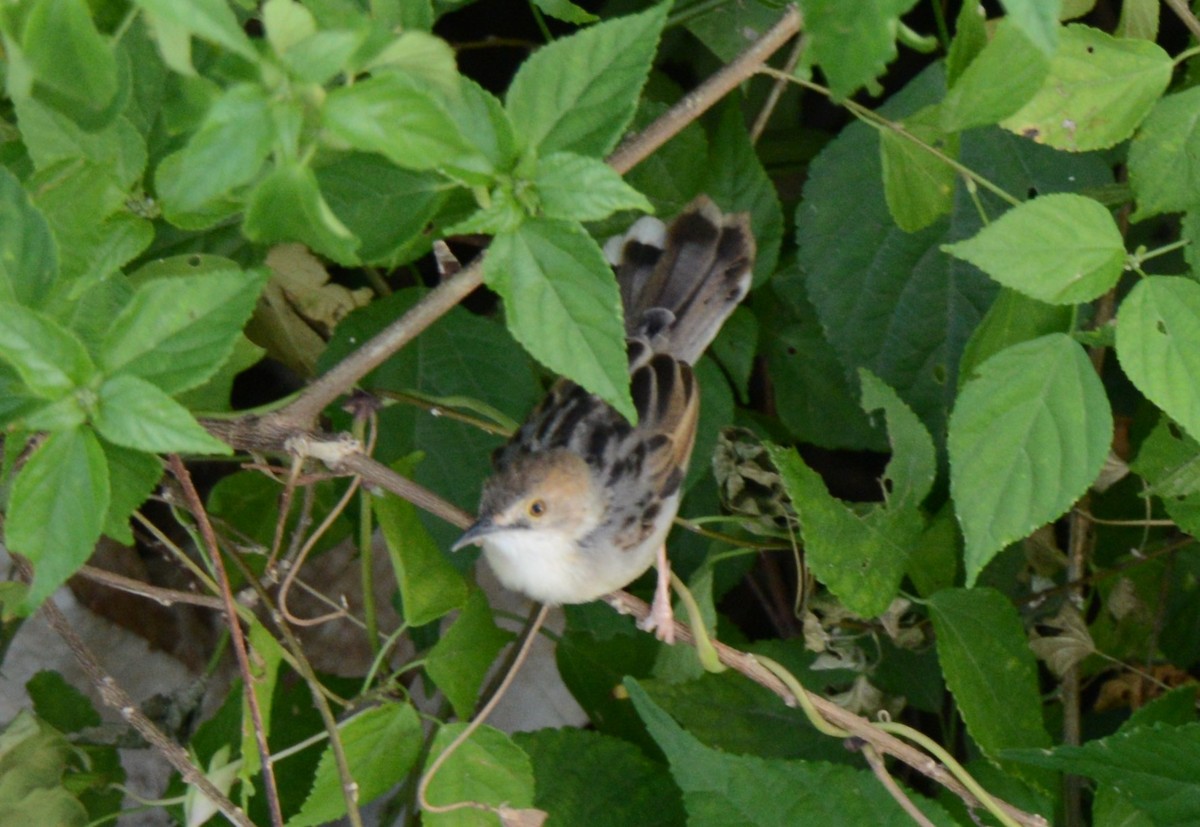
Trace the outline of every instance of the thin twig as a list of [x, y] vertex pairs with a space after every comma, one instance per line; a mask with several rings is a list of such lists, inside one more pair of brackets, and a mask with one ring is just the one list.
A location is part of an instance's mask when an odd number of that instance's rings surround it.
[[888, 771], [882, 758], [873, 746], [867, 744], [862, 747], [862, 752], [876, 778], [903, 810], [921, 827], [936, 827], [918, 808], [913, 801], [908, 797]]
[[[789, 85], [787, 81], [782, 78], [777, 78], [772, 86], [762, 108], [758, 114], [750, 131], [750, 139], [752, 144], [756, 144], [765, 129], [783, 93]], [[793, 73], [807, 46], [808, 39], [806, 35], [801, 34], [785, 62], [782, 71], [789, 75]]]
[[226, 607], [221, 598], [159, 587], [122, 575], [89, 565], [84, 565], [77, 573], [77, 575], [96, 583], [124, 592], [148, 598], [166, 606], [180, 603], [199, 606], [220, 611]]
[[1189, 30], [1196, 39], [1200, 40], [1200, 22], [1190, 9], [1186, 0], [1164, 0], [1164, 2], [1176, 15]]
[[244, 684], [244, 693], [255, 733], [256, 744], [260, 757], [265, 788], [273, 826], [282, 827], [284, 822], [261, 709], [255, 690], [255, 676], [250, 664], [247, 647], [231, 586], [215, 534], [203, 503], [183, 462], [176, 453], [168, 456], [168, 468], [181, 486], [186, 505], [195, 519], [213, 564], [220, 589], [231, 638]]

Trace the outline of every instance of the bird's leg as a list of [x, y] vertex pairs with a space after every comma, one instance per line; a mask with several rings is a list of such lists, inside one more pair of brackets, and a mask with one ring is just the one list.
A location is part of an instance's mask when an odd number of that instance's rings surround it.
[[659, 546], [656, 556], [657, 578], [655, 593], [648, 616], [638, 625], [645, 631], [654, 631], [659, 640], [670, 645], [674, 643], [674, 617], [672, 608], [670, 583], [671, 575], [669, 562], [666, 555], [665, 543]]

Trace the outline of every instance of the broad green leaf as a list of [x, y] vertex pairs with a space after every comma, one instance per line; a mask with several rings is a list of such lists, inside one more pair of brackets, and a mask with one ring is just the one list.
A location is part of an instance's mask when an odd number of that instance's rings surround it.
[[324, 130], [350, 148], [370, 152], [378, 152], [400, 167], [415, 170], [432, 169], [469, 152], [454, 121], [434, 93], [404, 75], [388, 72], [333, 90], [325, 100], [321, 116]]
[[[385, 541], [401, 597], [401, 606], [404, 622], [413, 627], [422, 626], [464, 606], [468, 595], [467, 584], [458, 572], [447, 560], [444, 552], [432, 539], [422, 525], [415, 505], [390, 494], [372, 497], [371, 503]], [[408, 462], [396, 470], [411, 477], [413, 462]]]
[[[171, 31], [170, 41], [176, 43], [182, 33], [209, 41], [251, 61], [257, 61], [258, 53], [238, 23], [230, 5], [224, 0], [190, 0], [183, 2], [176, 0], [134, 0], [148, 15], [163, 47], [162, 36], [165, 27]], [[164, 58], [168, 64], [178, 69], [164, 51]]]
[[[471, 735], [443, 764], [428, 785], [427, 794], [430, 803], [444, 805], [462, 801], [472, 801], [511, 808], [526, 808], [532, 806], [534, 799], [534, 775], [528, 756], [505, 733], [484, 725]], [[446, 813], [423, 813], [423, 823], [429, 827], [455, 827], [496, 823], [495, 818], [460, 810]], [[440, 726], [429, 752], [429, 762], [436, 760], [467, 724], [461, 722]]]
[[[1008, 205], [981, 189], [974, 196], [958, 185], [951, 214], [915, 234], [898, 229], [887, 207], [882, 185], [878, 131], [855, 122], [827, 145], [812, 163], [796, 215], [797, 268], [782, 270], [773, 279], [781, 296], [805, 292], [816, 310], [817, 323], [847, 372], [864, 366], [898, 392], [927, 425], [937, 444], [944, 440], [946, 416], [955, 399], [960, 351], [998, 292], [998, 285], [971, 265], [940, 253], [940, 245], [973, 236], [982, 225], [978, 202], [988, 215], [999, 215]], [[981, 128], [962, 133], [958, 161], [1011, 193], [1049, 193], [1101, 186], [1112, 181], [1110, 168], [1097, 155], [1068, 155], [1028, 142], [996, 128]], [[917, 77], [879, 110], [886, 118], [901, 120], [944, 95], [937, 67]]]
[[1122, 368], [1140, 392], [1174, 419], [1195, 437], [1200, 437], [1200, 389], [1195, 382], [1200, 370], [1200, 284], [1185, 277], [1152, 276], [1141, 280], [1126, 297], [1118, 311], [1116, 350]]
[[1156, 41], [1159, 28], [1159, 16], [1160, 2], [1156, 0], [1123, 0], [1121, 7], [1121, 15], [1114, 33], [1117, 37], [1130, 38], [1139, 38], [1151, 41]]
[[176, 400], [185, 407], [195, 412], [216, 413], [232, 411], [231, 396], [234, 383], [238, 375], [260, 361], [266, 353], [265, 349], [253, 343], [245, 335], [236, 337], [231, 354], [216, 372], [201, 385], [175, 395]]
[[967, 68], [989, 43], [986, 9], [976, 3], [961, 3], [955, 22], [954, 37], [950, 45], [946, 58], [946, 73], [947, 85], [951, 90], [956, 86]]
[[1033, 299], [1018, 291], [1006, 288], [1001, 291], [964, 347], [959, 367], [957, 386], [961, 388], [983, 362], [1008, 347], [1051, 333], [1068, 333], [1071, 329], [1075, 308], [1065, 305], [1052, 305]]
[[1143, 495], [1157, 495], [1170, 518], [1176, 522], [1183, 531], [1190, 533], [1200, 533], [1200, 443], [1167, 418], [1163, 416], [1142, 442], [1137, 455], [1130, 465], [1131, 470], [1143, 477], [1149, 485]]
[[93, 419], [96, 429], [106, 440], [123, 447], [154, 453], [205, 453], [228, 454], [233, 452], [228, 446], [208, 434], [189, 412], [158, 387], [145, 379], [126, 373], [110, 377], [99, 389], [97, 406]]
[[684, 823], [682, 804], [667, 770], [661, 763], [650, 759], [635, 745], [621, 739], [586, 730], [565, 727], [513, 733], [513, 741], [529, 756], [536, 780], [535, 806], [565, 824], [605, 826], [636, 824], [640, 827], [670, 827]]
[[134, 510], [140, 507], [154, 490], [163, 474], [162, 462], [152, 454], [121, 447], [104, 441], [102, 445], [108, 466], [110, 479], [110, 498], [103, 528], [103, 534], [132, 547], [134, 539], [130, 525], [130, 517]]
[[663, 2], [642, 13], [606, 21], [542, 47], [522, 63], [507, 91], [506, 108], [523, 141], [542, 155], [564, 151], [597, 158], [613, 149], [634, 114], [639, 95], [646, 80], [668, 9]]
[[1171, 57], [1154, 43], [1142, 40], [1119, 40], [1094, 28], [1076, 24], [1061, 30], [1059, 46], [1041, 90], [1019, 110], [1001, 123], [1004, 128], [1040, 143], [1075, 152], [1108, 148], [1129, 137], [1156, 102], [1170, 81], [1173, 67]]
[[1065, 334], [1054, 333], [1007, 348], [981, 364], [962, 389], [950, 419], [948, 441], [952, 495], [965, 538], [966, 584], [972, 585], [986, 564], [1004, 547], [1059, 516], [1086, 491], [1101, 470], [1112, 440], [1112, 415], [1103, 386], [1081, 347]]
[[22, 35], [23, 56], [28, 62], [38, 84], [48, 87], [43, 93], [45, 99], [66, 115], [88, 123], [94, 129], [96, 116], [101, 114], [118, 93], [118, 66], [112, 46], [97, 30], [88, 3], [83, 0], [37, 0], [29, 10]]
[[811, 57], [827, 77], [830, 88], [838, 98], [848, 96], [864, 85], [874, 86], [876, 77], [884, 72], [886, 65], [897, 56], [895, 40], [899, 17], [915, 6], [915, 0], [862, 0], [848, 4], [837, 0], [805, 0], [801, 3], [805, 24], [805, 31], [811, 38], [809, 49]]
[[32, 393], [47, 399], [58, 400], [74, 389], [87, 387], [96, 375], [96, 368], [81, 341], [74, 335], [46, 316], [17, 304], [0, 303], [0, 359], [8, 363]]
[[257, 184], [249, 196], [243, 228], [247, 237], [261, 243], [294, 241], [302, 243], [342, 264], [356, 263], [359, 241], [332, 211], [320, 192], [316, 176], [310, 167], [295, 164], [285, 164], [277, 167]]
[[75, 733], [90, 727], [101, 726], [102, 720], [89, 698], [64, 679], [57, 671], [42, 670], [37, 673], [24, 684], [37, 717], [62, 733]]
[[58, 253], [46, 219], [33, 205], [17, 179], [6, 169], [0, 169], [0, 302], [11, 302], [34, 308], [39, 307], [55, 284], [58, 274]]
[[[96, 170], [103, 173], [103, 178], [124, 194], [142, 175], [147, 163], [146, 140], [127, 117], [119, 117], [102, 129], [87, 132], [61, 113], [32, 99], [13, 102], [25, 147], [37, 170], [46, 170], [63, 161], [77, 162], [82, 159], [92, 162]], [[60, 188], [64, 174], [77, 173], [75, 166], [57, 168], [50, 182]], [[36, 202], [43, 200], [48, 194], [32, 187], [30, 181], [25, 182]]]
[[177, 213], [194, 213], [215, 199], [257, 178], [276, 137], [265, 91], [258, 84], [242, 83], [229, 88], [212, 105], [199, 128], [182, 150], [161, 162], [156, 174], [156, 187], [168, 218]]
[[628, 372], [622, 313], [617, 285], [599, 247], [578, 224], [551, 220], [530, 220], [514, 231], [497, 235], [484, 261], [484, 280], [504, 298], [508, 326], [514, 337], [539, 361], [555, 372], [564, 374], [609, 403], [632, 421], [636, 416], [628, 386]]
[[23, 825], [54, 825], [58, 827], [85, 827], [89, 822], [87, 811], [65, 786], [63, 777], [72, 748], [65, 738], [51, 727], [37, 720], [29, 710], [21, 710], [0, 731], [0, 774], [5, 783], [0, 789], [0, 823], [7, 827]]
[[1011, 750], [1005, 755], [1014, 760], [1089, 777], [1109, 785], [1152, 819], [1153, 824], [1163, 827], [1183, 827], [1200, 822], [1200, 782], [1194, 769], [1200, 764], [1200, 723], [1191, 723], [1181, 726], [1156, 725], [1135, 728], [1078, 746], [1060, 746], [1052, 750]]
[[616, 171], [600, 160], [564, 152], [540, 158], [532, 179], [537, 191], [540, 210], [547, 218], [580, 221], [602, 220], [618, 210], [638, 210], [651, 213], [654, 209], [648, 200], [624, 181]]
[[[151, 382], [170, 395], [198, 386], [215, 373], [227, 359], [255, 303], [265, 281], [264, 274], [259, 270], [243, 271], [230, 267], [201, 275], [156, 278], [139, 286], [130, 302], [113, 321], [101, 346], [99, 360], [105, 372], [138, 376]], [[174, 260], [179, 272], [187, 272], [188, 256]]]
[[986, 756], [996, 761], [1005, 750], [1017, 747], [1048, 747], [1051, 742], [1042, 721], [1042, 702], [1037, 680], [1037, 666], [1017, 610], [1003, 594], [989, 588], [959, 589], [943, 589], [932, 595], [928, 603], [936, 639], [938, 657], [946, 683], [971, 736]]
[[1050, 304], [1076, 304], [1096, 298], [1111, 289], [1119, 279], [1124, 269], [1125, 256], [1124, 239], [1108, 209], [1093, 199], [1074, 194], [1051, 194], [1025, 202], [1010, 210], [969, 239], [943, 246], [943, 250], [975, 265], [1001, 284]]
[[28, 558], [36, 575], [24, 602], [24, 609], [30, 612], [80, 568], [89, 558], [100, 535], [110, 496], [108, 467], [100, 443], [90, 429], [78, 428], [52, 434], [34, 451], [13, 481], [8, 503], [5, 528], [6, 542], [11, 550]]
[[[1011, 19], [1003, 19], [997, 26], [993, 35], [984, 48], [961, 73], [939, 107], [942, 129], [953, 131], [993, 124], [1014, 113], [1040, 89], [1050, 67], [1050, 54], [1044, 54], [1030, 40], [1026, 33]], [[963, 3], [964, 10], [975, 7], [973, 2]]]
[[299, 80], [324, 85], [346, 70], [352, 59], [362, 49], [363, 43], [370, 35], [367, 30], [333, 30], [318, 32], [290, 46], [281, 58], [290, 73]]
[[[874, 827], [902, 827], [913, 822], [870, 772], [822, 762], [771, 760], [750, 756], [733, 755], [706, 747], [674, 721], [633, 678], [624, 679], [632, 702], [668, 761], [676, 783], [682, 791], [690, 827], [726, 827], [736, 825], [818, 824], [839, 827], [870, 824]], [[936, 825], [951, 825], [955, 823], [937, 803], [912, 795], [917, 807]]]
[[363, 68], [374, 73], [384, 69], [400, 73], [418, 81], [429, 84], [450, 98], [457, 98], [463, 85], [471, 83], [458, 73], [454, 48], [440, 38], [410, 26], [405, 28], [369, 60]]
[[511, 633], [496, 626], [486, 598], [482, 591], [475, 589], [469, 594], [459, 615], [430, 651], [424, 664], [429, 676], [450, 702], [457, 716], [464, 720], [473, 717], [480, 689], [498, 654], [513, 637]]
[[262, 22], [268, 42], [277, 55], [282, 55], [298, 43], [317, 33], [317, 24], [311, 12], [295, 0], [268, 0], [262, 4]]
[[1011, 20], [1040, 52], [1048, 57], [1054, 55], [1058, 44], [1059, 27], [1058, 23], [1061, 0], [1000, 0], [1007, 14], [1007, 19]]
[[957, 155], [958, 143], [957, 136], [947, 134], [931, 122], [936, 118], [936, 110], [930, 107], [903, 123], [907, 132], [921, 141], [925, 146], [919, 145], [909, 138], [889, 129], [880, 131], [880, 148], [884, 190], [889, 210], [898, 227], [907, 232], [915, 232], [928, 226], [941, 216], [950, 212], [953, 206], [953, 196], [958, 174], [943, 158], [936, 156], [924, 147], [931, 147], [952, 159]]
[[[359, 804], [369, 803], [402, 781], [412, 769], [421, 751], [424, 740], [420, 718], [412, 706], [404, 703], [387, 702], [360, 713], [340, 724], [339, 733], [351, 774], [358, 786], [357, 797]], [[311, 789], [300, 810], [286, 822], [287, 827], [314, 827], [343, 817], [346, 811], [337, 766], [331, 749], [327, 746], [322, 754]]]
[[492, 186], [499, 174], [511, 171], [517, 162], [518, 150], [514, 127], [500, 100], [470, 79], [460, 76], [459, 90], [443, 101], [462, 138], [470, 143], [474, 151], [443, 165], [445, 173], [474, 186]]
[[936, 472], [936, 457], [934, 445], [927, 430], [912, 411], [891, 388], [865, 369], [859, 369], [858, 376], [862, 390], [862, 408], [869, 414], [881, 410], [885, 415], [892, 455], [882, 478], [886, 506], [890, 509], [916, 509], [930, 492]]
[[1129, 180], [1137, 200], [1137, 210], [1131, 219], [1139, 221], [1161, 213], [1188, 210], [1200, 204], [1200, 170], [1190, 161], [1181, 163], [1181, 159], [1191, 159], [1200, 154], [1200, 88], [1193, 88], [1161, 98], [1147, 117], [1129, 147]]
[[568, 23], [583, 24], [596, 22], [600, 18], [568, 0], [533, 0], [534, 4], [545, 14]]
[[757, 247], [754, 268], [753, 285], [760, 285], [776, 271], [783, 234], [783, 212], [774, 184], [768, 176], [752, 144], [739, 107], [731, 105], [726, 107], [710, 142], [707, 174], [701, 188], [726, 212], [749, 212], [751, 228]]
[[779, 6], [755, 0], [748, 2], [688, 7], [688, 14], [682, 16], [686, 29], [724, 63], [730, 62], [749, 47], [767, 30], [779, 20], [780, 12]]

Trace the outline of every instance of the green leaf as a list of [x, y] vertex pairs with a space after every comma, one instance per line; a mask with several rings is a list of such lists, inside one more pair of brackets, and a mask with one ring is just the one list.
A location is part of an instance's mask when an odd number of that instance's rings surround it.
[[429, 676], [451, 703], [456, 715], [465, 720], [472, 717], [483, 682], [501, 649], [514, 638], [512, 634], [496, 626], [486, 597], [481, 590], [471, 591], [459, 615], [430, 651], [425, 664]]
[[29, 458], [13, 482], [8, 504], [5, 531], [7, 545], [11, 550], [28, 558], [36, 575], [24, 602], [24, 609], [31, 612], [86, 562], [99, 538], [110, 496], [108, 467], [100, 443], [90, 429], [77, 428], [50, 435]]
[[[870, 824], [874, 827], [901, 827], [913, 821], [869, 772], [821, 762], [767, 760], [752, 756], [738, 756], [707, 748], [671, 719], [633, 678], [623, 681], [640, 716], [667, 758], [677, 785], [683, 792], [690, 827], [721, 827], [751, 825], [817, 824], [841, 827]], [[935, 825], [954, 825], [953, 821], [938, 804], [916, 796], [910, 796]]]
[[1191, 723], [1175, 727], [1158, 724], [1122, 732], [1078, 746], [1059, 746], [1052, 751], [1034, 750], [1011, 750], [1005, 755], [1013, 760], [1090, 777], [1109, 785], [1149, 816], [1158, 827], [1183, 827], [1200, 822], [1200, 783], [1194, 769], [1200, 763], [1200, 724]]
[[1139, 391], [1196, 437], [1200, 437], [1200, 390], [1194, 380], [1200, 367], [1200, 284], [1185, 277], [1152, 276], [1138, 282], [1120, 305], [1117, 322], [1116, 351], [1123, 370]]
[[1180, 158], [1193, 158], [1200, 153], [1200, 88], [1193, 87], [1177, 94], [1165, 96], [1156, 103], [1129, 147], [1129, 180], [1137, 200], [1137, 210], [1131, 218], [1136, 222], [1158, 214], [1190, 209], [1200, 203], [1200, 171], [1191, 163], [1180, 163]]
[[456, 124], [436, 95], [413, 79], [393, 72], [388, 72], [333, 90], [326, 99], [322, 111], [322, 127], [352, 149], [382, 154], [401, 168], [416, 170], [432, 169], [471, 151], [459, 136]]
[[131, 374], [119, 374], [107, 380], [99, 389], [97, 406], [93, 421], [98, 432], [107, 440], [120, 446], [153, 453], [203, 453], [230, 454], [232, 449], [207, 433], [189, 412], [151, 382]]
[[1041, 53], [1049, 57], [1055, 54], [1059, 39], [1059, 27], [1058, 23], [1061, 0], [1000, 0], [1008, 17], [1015, 25]]
[[473, 186], [491, 186], [498, 174], [510, 172], [516, 164], [518, 152], [514, 128], [499, 99], [470, 79], [460, 76], [457, 94], [448, 97], [443, 101], [456, 124], [459, 135], [471, 144], [473, 151], [446, 164], [443, 171]]
[[73, 390], [88, 386], [96, 375], [96, 368], [81, 341], [48, 317], [16, 304], [0, 303], [0, 359], [9, 364], [32, 393], [47, 399], [58, 400]]
[[45, 218], [33, 205], [17, 179], [6, 169], [0, 168], [0, 302], [12, 302], [35, 308], [39, 307], [52, 289], [58, 276], [58, 256], [56, 246]]
[[524, 141], [542, 155], [563, 151], [596, 157], [603, 156], [613, 148], [634, 115], [639, 94], [646, 80], [669, 6], [661, 3], [640, 14], [609, 20], [542, 47], [522, 63], [506, 94], [506, 109]]
[[[889, 210], [898, 227], [907, 232], [915, 232], [929, 226], [939, 217], [950, 212], [953, 206], [953, 196], [958, 174], [945, 160], [932, 154], [924, 147], [894, 131], [886, 129], [880, 132], [880, 147], [884, 189]], [[958, 154], [958, 136], [948, 135], [931, 122], [936, 115], [936, 109], [928, 108], [904, 123], [906, 131], [931, 147], [952, 158]]]
[[112, 46], [97, 30], [86, 0], [37, 0], [29, 10], [22, 36], [23, 56], [39, 85], [44, 84], [52, 94], [46, 96], [64, 114], [80, 121], [85, 114], [91, 114], [90, 122], [107, 108], [118, 92], [118, 67]]
[[[371, 503], [385, 541], [401, 597], [404, 622], [413, 627], [423, 626], [466, 604], [468, 593], [467, 584], [455, 568], [448, 562], [443, 551], [432, 539], [421, 523], [416, 506], [394, 495], [386, 494], [371, 498]], [[411, 477], [413, 463], [409, 461], [396, 471]]]
[[932, 595], [928, 603], [936, 637], [938, 657], [946, 683], [953, 696], [970, 735], [986, 756], [996, 761], [1004, 750], [1016, 747], [1047, 747], [1051, 743], [1041, 718], [1042, 703], [1037, 681], [1037, 666], [1017, 610], [1003, 594], [988, 588], [945, 589]]
[[1200, 443], [1167, 418], [1163, 416], [1142, 442], [1134, 461], [1130, 463], [1131, 470], [1144, 478], [1149, 485], [1143, 495], [1157, 495], [1168, 515], [1187, 533], [1200, 533]]
[[232, 353], [215, 373], [201, 385], [176, 395], [176, 400], [190, 410], [200, 412], [231, 412], [231, 395], [234, 383], [238, 375], [260, 361], [266, 353], [265, 349], [253, 343], [244, 335], [235, 338]]
[[1004, 128], [1040, 143], [1075, 152], [1108, 148], [1129, 137], [1154, 105], [1170, 81], [1173, 67], [1171, 57], [1157, 45], [1146, 40], [1119, 40], [1094, 28], [1076, 24], [1062, 29], [1058, 48], [1041, 90], [1019, 110], [1001, 123]]
[[[436, 805], [445, 805], [461, 801], [473, 801], [496, 806], [523, 808], [532, 806], [534, 798], [534, 775], [528, 756], [505, 734], [489, 726], [482, 726], [462, 743], [440, 768], [428, 785], [427, 799]], [[428, 827], [456, 827], [460, 825], [495, 824], [494, 818], [481, 819], [479, 814], [467, 816], [464, 811], [443, 813], [425, 812], [422, 821]], [[467, 724], [456, 723], [441, 726], [433, 740], [428, 761], [436, 760]]]
[[876, 77], [884, 72], [886, 66], [897, 54], [895, 40], [899, 17], [915, 5], [915, 0], [861, 0], [852, 4], [837, 0], [805, 0], [801, 5], [804, 16], [806, 33], [811, 37], [810, 56], [826, 75], [830, 89], [839, 98], [848, 96], [864, 85], [873, 85]]
[[616, 282], [600, 248], [578, 224], [551, 220], [530, 220], [512, 232], [497, 234], [484, 261], [484, 281], [503, 297], [510, 332], [543, 365], [570, 378], [608, 402], [631, 421], [637, 418], [629, 391], [622, 314]]
[[773, 463], [779, 471], [800, 520], [806, 551], [806, 561], [814, 573], [851, 611], [868, 618], [884, 613], [896, 595], [910, 554], [924, 527], [918, 508], [932, 486], [936, 465], [933, 443], [923, 425], [893, 391], [868, 372], [861, 371], [864, 410], [884, 409], [894, 454], [884, 475], [886, 504], [865, 510], [853, 509], [829, 495], [821, 478], [804, 464], [795, 451], [767, 445]]
[[[411, 770], [420, 754], [424, 738], [420, 719], [411, 704], [387, 702], [362, 712], [339, 725], [339, 733], [351, 774], [357, 784], [357, 800], [361, 805], [371, 802], [403, 780]], [[327, 747], [322, 754], [311, 789], [300, 810], [286, 822], [287, 827], [313, 827], [341, 818], [346, 812], [339, 774], [331, 748]]]
[[[1050, 54], [1043, 54], [1016, 23], [1007, 17], [998, 24], [990, 41], [961, 73], [939, 107], [942, 128], [951, 131], [994, 124], [1018, 111], [1041, 87], [1050, 67]], [[964, 3], [964, 14], [975, 7], [970, 3]]]
[[276, 168], [259, 182], [249, 196], [244, 225], [245, 234], [252, 240], [262, 243], [298, 241], [342, 264], [357, 263], [358, 240], [333, 212], [322, 196], [314, 172], [308, 166], [287, 164]]
[[457, 98], [462, 87], [474, 83], [458, 73], [454, 49], [444, 40], [408, 24], [400, 33], [374, 55], [362, 68], [373, 73], [386, 70], [405, 75], [422, 83], [431, 85], [449, 99]]
[[[270, 740], [273, 714], [273, 701], [279, 677], [279, 667], [284, 662], [285, 650], [259, 619], [255, 618], [249, 623], [248, 644], [249, 684], [254, 694], [261, 718], [263, 736]], [[262, 769], [261, 754], [258, 750], [256, 725], [243, 725], [240, 748], [242, 762], [237, 776], [245, 783], [249, 783]], [[248, 694], [242, 691], [242, 721], [247, 722], [253, 721]]]
[[[171, 32], [170, 41], [176, 44], [182, 35], [195, 36], [209, 41], [251, 61], [257, 61], [258, 54], [250, 40], [243, 31], [226, 0], [189, 0], [183, 3], [176, 0], [134, 0], [147, 13], [160, 41], [160, 49], [163, 48], [164, 27]], [[172, 61], [164, 49], [164, 61], [178, 70], [177, 61]]]
[[578, 221], [594, 221], [603, 219], [619, 210], [637, 210], [653, 213], [653, 207], [647, 199], [625, 182], [617, 172], [598, 159], [562, 152], [540, 158], [532, 180], [537, 191], [541, 213], [549, 218]]
[[21, 710], [0, 732], [0, 774], [6, 783], [0, 788], [0, 823], [7, 827], [32, 824], [60, 827], [85, 827], [88, 823], [88, 813], [78, 800], [70, 793], [63, 782], [63, 776], [71, 746], [60, 733], [40, 722], [27, 710]]
[[1121, 14], [1114, 34], [1119, 37], [1126, 38], [1139, 38], [1155, 42], [1159, 29], [1159, 13], [1160, 3], [1155, 0], [1124, 0], [1121, 7]]
[[[965, 71], [989, 43], [989, 37], [985, 10], [982, 6], [972, 3], [962, 3], [955, 21], [955, 32], [946, 57], [946, 75], [948, 87], [952, 89], [959, 83]], [[1004, 25], [1003, 21], [996, 26]]]
[[726, 107], [711, 141], [708, 162], [708, 172], [701, 188], [726, 212], [746, 212], [750, 213], [751, 231], [757, 244], [753, 282], [757, 287], [776, 271], [783, 234], [783, 213], [774, 184], [768, 176], [752, 144], [739, 107], [731, 105]]
[[943, 246], [943, 250], [975, 265], [1002, 284], [1044, 302], [1055, 304], [1076, 304], [1101, 296], [1115, 285], [1124, 270], [1125, 255], [1124, 240], [1108, 209], [1093, 199], [1074, 194], [1050, 194], [1018, 205], [984, 228], [973, 238]]
[[593, 23], [600, 19], [595, 15], [567, 0], [533, 0], [534, 4], [545, 14], [568, 23], [580, 24]]
[[140, 285], [130, 301], [112, 323], [101, 345], [99, 359], [104, 372], [136, 376], [148, 380], [170, 395], [198, 386], [214, 374], [228, 358], [265, 282], [265, 275], [261, 270], [242, 271], [231, 266], [201, 275], [165, 276], [171, 271], [188, 272], [188, 256], [160, 263], [157, 272], [163, 276]]
[[261, 6], [262, 22], [269, 43], [277, 55], [282, 55], [298, 43], [317, 33], [317, 23], [311, 12], [295, 0], [268, 0]]
[[570, 728], [547, 729], [513, 733], [513, 741], [529, 756], [536, 780], [535, 807], [552, 814], [552, 819], [567, 824], [607, 827], [636, 824], [640, 827], [671, 827], [684, 823], [684, 815], [678, 793], [665, 767], [649, 758], [636, 746], [625, 740], [590, 731]]
[[1008, 347], [1051, 333], [1068, 333], [1071, 329], [1075, 309], [1066, 305], [1052, 305], [1033, 299], [1018, 291], [1006, 288], [1001, 291], [964, 347], [959, 367], [958, 380], [959, 389], [972, 376], [983, 362]]
[[42, 670], [37, 673], [24, 684], [37, 717], [64, 733], [75, 733], [86, 728], [100, 726], [102, 721], [88, 697], [66, 681], [57, 671]]
[[1008, 348], [984, 362], [962, 389], [950, 420], [948, 440], [952, 494], [965, 537], [966, 584], [972, 585], [986, 564], [1005, 546], [1060, 515], [1093, 483], [1107, 457], [1112, 437], [1112, 415], [1103, 386], [1081, 347], [1065, 334], [1054, 333]]
[[211, 106], [199, 128], [183, 149], [163, 161], [156, 171], [156, 187], [168, 219], [176, 214], [197, 212], [214, 200], [257, 178], [275, 140], [275, 127], [270, 114], [269, 101], [263, 88], [257, 84], [243, 83], [228, 88]]
[[163, 474], [162, 462], [155, 455], [121, 447], [104, 441], [102, 445], [108, 466], [110, 479], [110, 498], [103, 529], [105, 535], [132, 547], [134, 539], [129, 523], [132, 512], [143, 504], [156, 487]]

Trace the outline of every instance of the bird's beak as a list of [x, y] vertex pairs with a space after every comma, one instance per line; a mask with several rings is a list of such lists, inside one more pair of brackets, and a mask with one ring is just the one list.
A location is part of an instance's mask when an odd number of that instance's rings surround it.
[[476, 544], [487, 535], [497, 531], [500, 527], [493, 523], [490, 517], [482, 517], [468, 528], [451, 547], [451, 551], [455, 552], [469, 545]]

